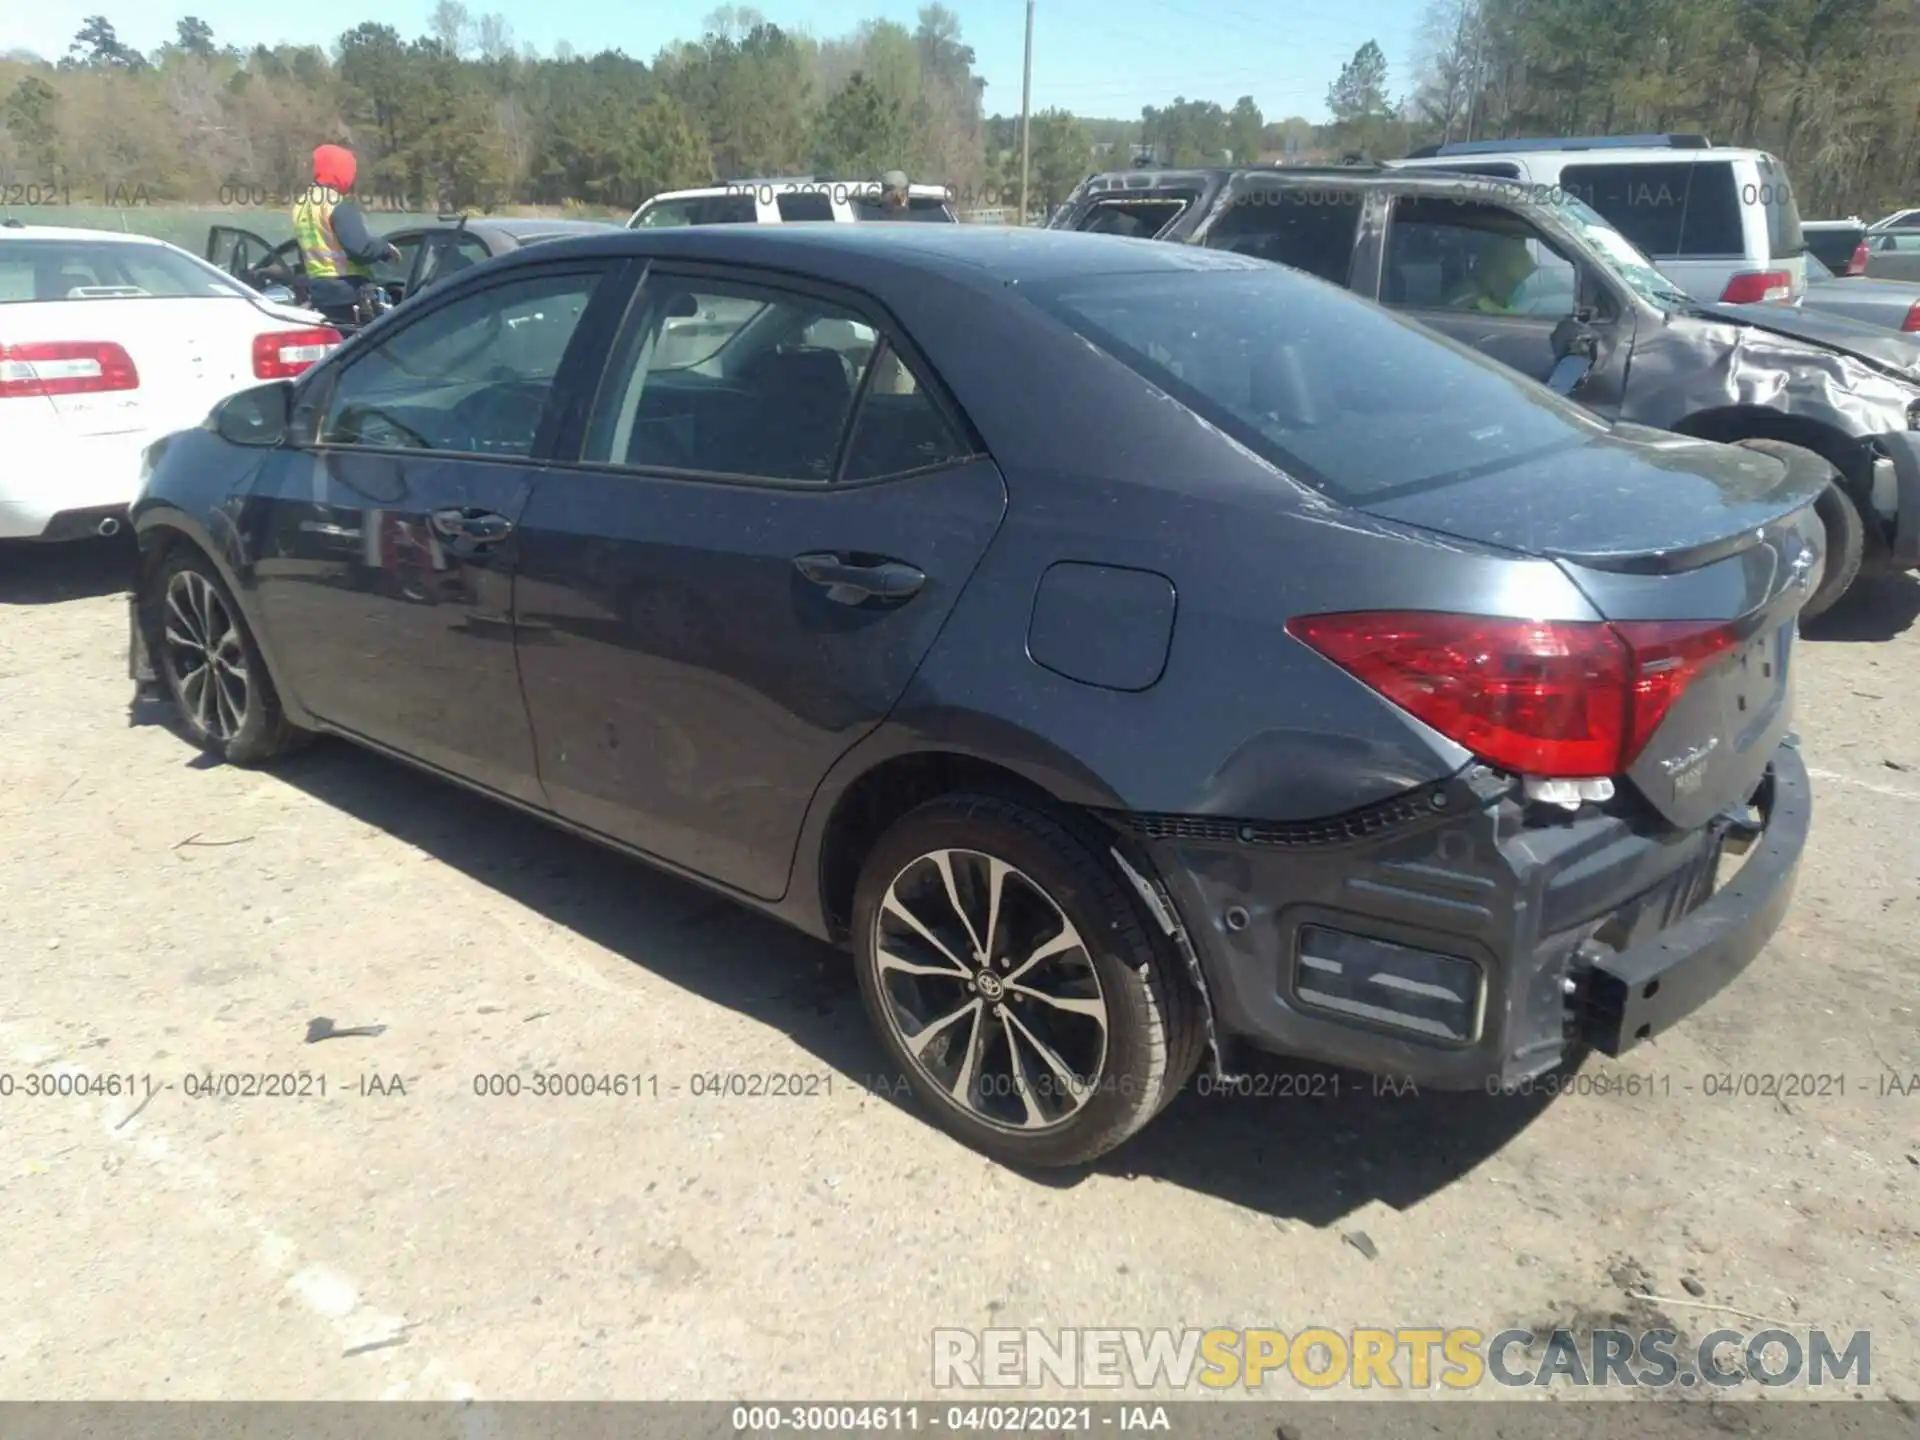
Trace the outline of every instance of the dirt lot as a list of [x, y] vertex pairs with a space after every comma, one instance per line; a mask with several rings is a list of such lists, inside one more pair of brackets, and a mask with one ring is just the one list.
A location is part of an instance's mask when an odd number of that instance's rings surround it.
[[[1793, 910], [1767, 954], [1718, 1002], [1643, 1052], [1588, 1073], [1640, 1077], [1641, 1095], [1374, 1097], [1352, 1076], [1337, 1100], [1184, 1098], [1144, 1136], [1090, 1172], [1035, 1180], [983, 1162], [888, 1098], [849, 971], [834, 954], [726, 903], [351, 747], [326, 743], [267, 774], [210, 765], [131, 696], [116, 551], [0, 552], [0, 1072], [14, 1087], [0, 1102], [0, 1397], [932, 1398], [929, 1332], [951, 1326], [1592, 1326], [1664, 1316], [1685, 1335], [1772, 1323], [1873, 1332], [1871, 1395], [1920, 1400], [1920, 635], [1920, 588], [1895, 583], [1800, 650], [1800, 726], [1817, 785], [1815, 829]], [[475, 1078], [552, 1069], [640, 1077], [620, 1096], [478, 1096]], [[188, 1073], [261, 1071], [325, 1077], [322, 1097], [190, 1098]], [[1845, 1092], [1792, 1098], [1707, 1096], [1710, 1075], [1844, 1075]], [[817, 1076], [803, 1099], [694, 1094], [705, 1075]], [[29, 1075], [131, 1076], [121, 1098], [27, 1095]], [[316, 1020], [379, 1032], [307, 1042]]]

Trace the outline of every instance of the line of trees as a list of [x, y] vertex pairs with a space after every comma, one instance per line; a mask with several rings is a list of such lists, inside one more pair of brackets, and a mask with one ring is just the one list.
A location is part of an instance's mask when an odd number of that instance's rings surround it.
[[[953, 11], [928, 2], [914, 27], [873, 19], [828, 40], [784, 30], [750, 8], [727, 5], [707, 18], [700, 37], [667, 47], [648, 64], [617, 51], [544, 56], [517, 44], [505, 19], [439, 0], [426, 34], [407, 40], [385, 23], [361, 23], [331, 46], [224, 47], [201, 18], [179, 19], [174, 41], [149, 54], [123, 44], [105, 16], [90, 17], [57, 61], [15, 52], [0, 58], [0, 184], [54, 185], [78, 202], [136, 189], [149, 201], [207, 202], [224, 193], [285, 194], [306, 184], [312, 147], [324, 139], [349, 143], [361, 157], [362, 191], [485, 211], [517, 204], [628, 210], [656, 191], [728, 179], [809, 172], [864, 179], [896, 167], [974, 197], [1016, 194], [1020, 160], [1018, 118], [985, 113], [985, 86]], [[1043, 110], [1033, 118], [1031, 186], [1036, 206], [1055, 205], [1092, 168], [1127, 166], [1142, 151], [1167, 164], [1331, 159], [1352, 152], [1390, 158], [1426, 141], [1547, 134], [1705, 131], [1717, 142], [1759, 146], [1785, 158], [1808, 216], [1920, 202], [1920, 4], [1913, 0], [1430, 0], [1411, 86], [1396, 97], [1380, 45], [1366, 41], [1328, 87], [1328, 124], [1296, 116], [1269, 121], [1250, 96], [1228, 105], [1180, 96], [1129, 121]]]
[[[1403, 141], [1569, 134], [1699, 132], [1719, 143], [1763, 148], [1786, 162], [1803, 215], [1871, 214], [1920, 200], [1920, 5], [1913, 0], [1434, 0], [1424, 18], [1422, 55], [1411, 94], [1403, 105], [1369, 108], [1348, 116], [1349, 131], [1390, 147]], [[1384, 61], [1379, 68], [1379, 99], [1385, 100]]]

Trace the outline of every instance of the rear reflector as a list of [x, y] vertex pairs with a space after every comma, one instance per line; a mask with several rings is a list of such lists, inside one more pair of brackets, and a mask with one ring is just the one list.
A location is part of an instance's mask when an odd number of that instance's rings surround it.
[[289, 378], [300, 374], [323, 358], [341, 343], [343, 336], [330, 326], [272, 332], [256, 336], [253, 342], [253, 370], [258, 379]]
[[1305, 1005], [1330, 1011], [1348, 1018], [1407, 1031], [1437, 1040], [1467, 1045], [1478, 1039], [1482, 1016], [1483, 985], [1480, 967], [1469, 960], [1394, 944], [1327, 927], [1308, 925], [1300, 929], [1294, 979], [1295, 996]]
[[1861, 276], [1865, 274], [1869, 258], [1869, 247], [1863, 239], [1855, 248], [1843, 272], [1844, 276]]
[[1287, 623], [1288, 632], [1453, 742], [1499, 768], [1522, 774], [1570, 779], [1618, 775], [1628, 769], [1689, 683], [1737, 642], [1733, 627], [1713, 622], [1580, 622], [1521, 620], [1435, 612], [1354, 612], [1295, 618]]
[[0, 345], [0, 398], [73, 395], [139, 389], [139, 374], [130, 356], [120, 345], [109, 342], [28, 342]]
[[1736, 273], [1729, 281], [1720, 299], [1722, 303], [1752, 303], [1790, 299], [1792, 294], [1792, 277], [1786, 270]]

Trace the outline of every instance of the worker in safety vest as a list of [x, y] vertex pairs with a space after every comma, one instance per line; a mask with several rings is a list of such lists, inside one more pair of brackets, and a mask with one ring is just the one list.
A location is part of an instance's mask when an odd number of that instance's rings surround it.
[[369, 233], [361, 209], [348, 195], [356, 178], [357, 164], [352, 152], [339, 145], [321, 144], [313, 153], [314, 184], [299, 196], [292, 208], [292, 220], [309, 284], [310, 304], [331, 316], [351, 311], [362, 286], [373, 283], [372, 265], [383, 260], [398, 262], [400, 255], [396, 248]]

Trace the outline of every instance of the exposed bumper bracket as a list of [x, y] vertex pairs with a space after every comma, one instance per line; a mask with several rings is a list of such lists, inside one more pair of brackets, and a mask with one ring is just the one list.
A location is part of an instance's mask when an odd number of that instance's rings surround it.
[[1600, 954], [1579, 981], [1583, 1001], [1576, 1025], [1581, 1039], [1608, 1056], [1617, 1056], [1672, 1026], [1710, 999], [1747, 967], [1772, 936], [1790, 903], [1811, 820], [1810, 781], [1795, 746], [1782, 744], [1751, 804], [1764, 815], [1764, 829], [1754, 840], [1752, 853], [1726, 886], [1676, 924], [1630, 950]]

